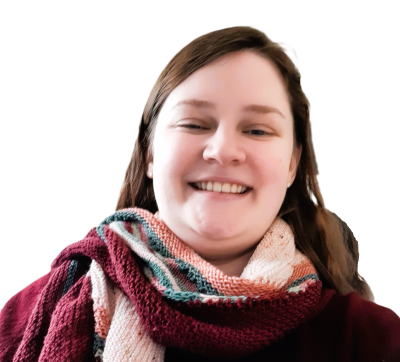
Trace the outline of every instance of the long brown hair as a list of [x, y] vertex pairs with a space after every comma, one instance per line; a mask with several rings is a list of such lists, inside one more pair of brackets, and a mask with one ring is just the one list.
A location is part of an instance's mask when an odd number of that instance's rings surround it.
[[[154, 213], [158, 210], [154, 194], [152, 182], [146, 175], [146, 162], [153, 149], [152, 142], [158, 115], [166, 99], [172, 91], [195, 71], [222, 56], [229, 53], [246, 50], [255, 52], [271, 60], [278, 68], [283, 78], [289, 97], [294, 123], [295, 142], [303, 148], [295, 180], [288, 190], [278, 215], [290, 225], [295, 235], [296, 245], [314, 264], [325, 287], [332, 288], [342, 295], [356, 290], [365, 299], [373, 300], [373, 295], [368, 285], [358, 273], [358, 244], [348, 226], [336, 215], [325, 208], [316, 176], [318, 171], [312, 142], [308, 100], [301, 88], [300, 73], [280, 45], [272, 41], [263, 33], [251, 27], [233, 27], [212, 32], [195, 39], [174, 56], [159, 77], [150, 94], [143, 113], [136, 142], [117, 205], [117, 210], [134, 206], [146, 209]], [[316, 204], [312, 199], [314, 195]]]

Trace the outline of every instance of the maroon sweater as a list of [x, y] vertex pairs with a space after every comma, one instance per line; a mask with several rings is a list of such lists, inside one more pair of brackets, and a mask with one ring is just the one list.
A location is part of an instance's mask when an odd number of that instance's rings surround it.
[[[298, 362], [318, 362], [347, 362], [400, 361], [400, 318], [391, 310], [368, 301], [363, 300], [357, 293], [353, 292], [345, 296], [335, 294], [319, 316], [301, 325], [278, 342], [251, 356], [236, 361], [241, 361]], [[204, 361], [204, 357], [191, 355], [175, 349], [167, 349], [165, 361]]]
[[[351, 293], [345, 296], [334, 295], [323, 311], [315, 318], [303, 324], [276, 343], [255, 354], [236, 361], [289, 361], [293, 362], [298, 361], [350, 362], [400, 361], [400, 319], [393, 311], [362, 299], [357, 293]], [[43, 289], [51, 277], [50, 273], [33, 283], [16, 295], [5, 305], [0, 315], [0, 362], [11, 361], [20, 343], [26, 327], [28, 319]], [[165, 361], [213, 361], [212, 359], [187, 353], [174, 348], [166, 348]], [[94, 326], [90, 333], [94, 334]]]

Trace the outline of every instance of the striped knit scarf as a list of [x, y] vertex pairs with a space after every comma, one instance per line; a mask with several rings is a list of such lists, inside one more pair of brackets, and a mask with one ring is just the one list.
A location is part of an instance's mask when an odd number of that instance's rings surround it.
[[[136, 208], [119, 211], [106, 219], [84, 239], [63, 251], [53, 264], [54, 269], [59, 268], [59, 276], [51, 288], [55, 291], [62, 290], [62, 297], [52, 312], [40, 353], [40, 361], [54, 360], [66, 356], [59, 360], [86, 360], [88, 353], [98, 361], [164, 361], [165, 348], [172, 347], [207, 356], [222, 357], [245, 356], [266, 347], [318, 313], [326, 304], [332, 295], [323, 290], [315, 269], [307, 258], [296, 249], [293, 234], [289, 225], [281, 219], [276, 219], [260, 242], [240, 277], [229, 277], [206, 261], [173, 234], [162, 221], [146, 210]], [[31, 360], [27, 357], [29, 351], [37, 350], [38, 333], [34, 337], [28, 336], [21, 344], [15, 360]], [[91, 261], [89, 272], [77, 276], [78, 262], [86, 259]], [[32, 317], [32, 330], [43, 328], [38, 316], [43, 314], [40, 306], [38, 315]], [[47, 295], [47, 301], [56, 297]], [[94, 340], [91, 330], [94, 322]]]

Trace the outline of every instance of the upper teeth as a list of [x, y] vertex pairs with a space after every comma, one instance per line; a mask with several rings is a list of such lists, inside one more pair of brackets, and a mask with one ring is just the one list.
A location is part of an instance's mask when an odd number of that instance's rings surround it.
[[247, 190], [248, 187], [243, 186], [234, 184], [227, 183], [213, 182], [209, 182], [198, 182], [194, 183], [197, 188], [203, 190], [226, 193], [242, 193]]

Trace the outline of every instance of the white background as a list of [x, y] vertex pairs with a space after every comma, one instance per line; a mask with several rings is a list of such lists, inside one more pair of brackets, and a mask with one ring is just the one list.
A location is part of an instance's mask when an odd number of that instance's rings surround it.
[[83, 238], [90, 229], [114, 212], [120, 189], [133, 147], [141, 115], [149, 93], [159, 74], [169, 61], [183, 46], [204, 33], [231, 26], [248, 25], [264, 31], [272, 40], [284, 43], [301, 72], [303, 88], [310, 101], [313, 137], [320, 173], [318, 178], [327, 207], [347, 222], [359, 242], [360, 252], [359, 270], [372, 287], [377, 303], [390, 308], [400, 315], [400, 298], [398, 285], [400, 241], [399, 140], [400, 31], [397, 1], [356, 2], [294, 1], [152, 1], [147, 2], [129, 1], [15, 1], [0, 2], [0, 226], [0, 308], [14, 294], [50, 270], [51, 262], [66, 246]]

